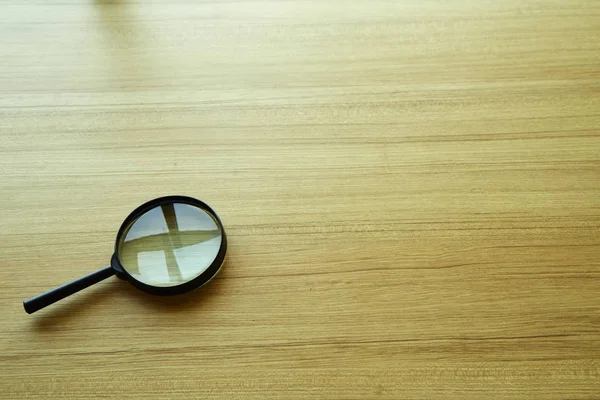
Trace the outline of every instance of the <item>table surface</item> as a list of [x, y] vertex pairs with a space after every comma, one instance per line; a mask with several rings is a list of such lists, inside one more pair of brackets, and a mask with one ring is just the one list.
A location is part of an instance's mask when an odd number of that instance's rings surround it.
[[[202, 399], [524, 399], [591, 399], [600, 397], [600, 3], [589, 1], [328, 1], [214, 0], [173, 2], [94, 1], [26, 2], [7, 0], [0, 5], [0, 319], [0, 389], [5, 399]], [[206, 287], [180, 297], [152, 297], [113, 277], [37, 313], [27, 316], [21, 302], [25, 299], [107, 265], [112, 252], [114, 236], [124, 217], [141, 202], [166, 194], [183, 194], [203, 199], [218, 211], [229, 234], [229, 254], [221, 273]]]

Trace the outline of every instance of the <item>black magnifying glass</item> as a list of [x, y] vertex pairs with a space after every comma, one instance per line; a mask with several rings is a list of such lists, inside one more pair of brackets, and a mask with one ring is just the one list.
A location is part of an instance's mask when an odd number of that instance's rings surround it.
[[215, 276], [223, 264], [227, 248], [227, 240], [221, 221], [215, 212], [202, 201], [187, 196], [168, 196], [152, 200], [135, 209], [124, 221], [117, 234], [114, 253], [109, 266], [32, 298], [23, 302], [25, 311], [30, 314], [103, 280], [115, 275], [122, 280], [126, 280], [142, 291], [157, 295], [173, 295], [185, 293], [205, 284]]

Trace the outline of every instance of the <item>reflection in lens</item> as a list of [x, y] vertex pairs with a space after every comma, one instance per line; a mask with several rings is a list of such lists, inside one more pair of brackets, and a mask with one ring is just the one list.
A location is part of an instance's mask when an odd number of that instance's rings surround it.
[[123, 267], [132, 277], [141, 282], [149, 285], [162, 287], [178, 285], [192, 280], [200, 275], [213, 263], [220, 249], [222, 238], [222, 232], [212, 216], [200, 208], [185, 203], [168, 203], [156, 207], [147, 212], [134, 221], [124, 232], [118, 246], [118, 255]]

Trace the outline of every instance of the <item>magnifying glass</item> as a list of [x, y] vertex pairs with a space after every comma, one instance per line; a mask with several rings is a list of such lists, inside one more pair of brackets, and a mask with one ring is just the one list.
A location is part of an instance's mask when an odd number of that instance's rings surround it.
[[174, 295], [187, 292], [205, 284], [215, 276], [222, 266], [227, 251], [227, 240], [221, 221], [215, 212], [204, 202], [190, 197], [180, 196], [168, 196], [152, 200], [135, 209], [124, 221], [117, 234], [114, 253], [109, 266], [32, 298], [23, 302], [25, 311], [30, 314], [103, 280], [115, 275], [120, 279], [128, 281], [137, 288], [148, 293], [158, 295]]

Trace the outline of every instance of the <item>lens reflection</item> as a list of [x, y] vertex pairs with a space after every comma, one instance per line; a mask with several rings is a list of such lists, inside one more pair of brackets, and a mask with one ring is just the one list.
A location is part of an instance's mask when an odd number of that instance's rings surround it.
[[133, 222], [124, 232], [118, 246], [118, 256], [125, 270], [137, 280], [148, 285], [164, 287], [178, 285], [192, 280], [200, 275], [213, 263], [220, 249], [222, 238], [222, 232], [212, 216], [200, 208], [185, 203], [171, 203], [158, 206], [145, 213]]

